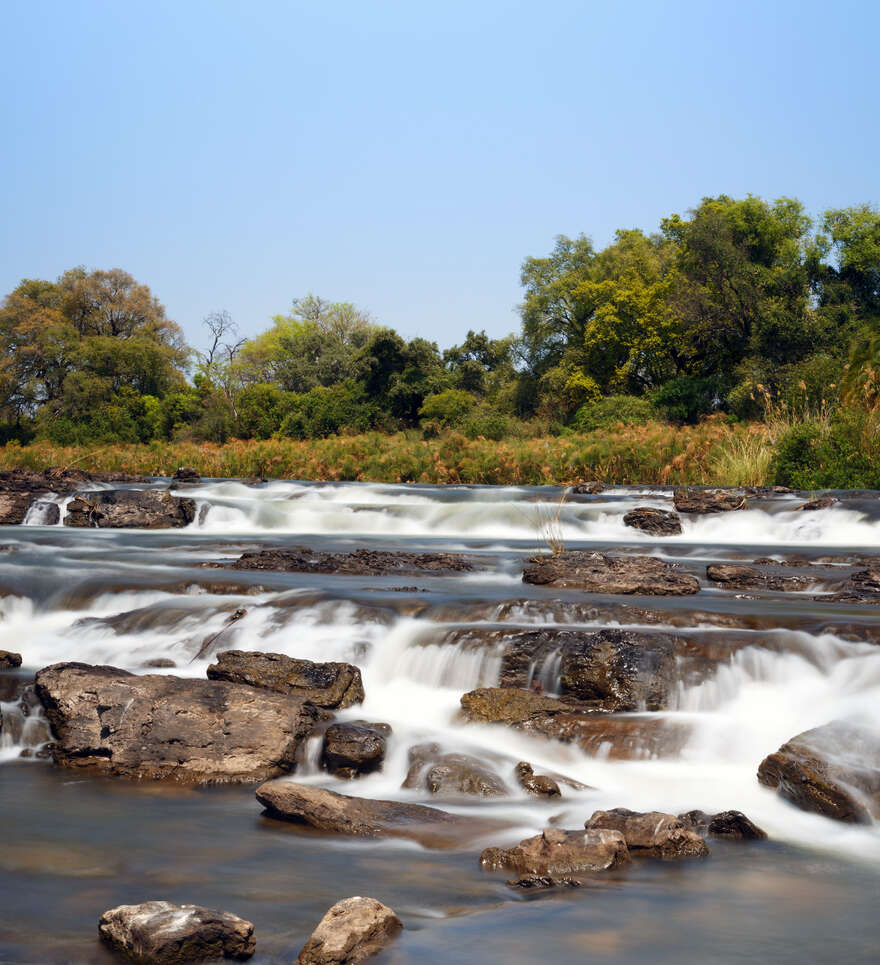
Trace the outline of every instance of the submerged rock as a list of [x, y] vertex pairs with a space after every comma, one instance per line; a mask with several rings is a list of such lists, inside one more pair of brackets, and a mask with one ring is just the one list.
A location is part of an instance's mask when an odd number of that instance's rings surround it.
[[288, 549], [270, 549], [243, 553], [231, 566], [235, 569], [277, 570], [277, 571], [350, 575], [384, 575], [417, 574], [427, 572], [445, 573], [470, 571], [474, 569], [473, 562], [461, 556], [444, 553], [419, 554], [377, 551], [362, 549], [349, 553], [314, 552], [307, 547], [293, 547]]
[[86, 528], [136, 528], [151, 529], [184, 527], [195, 519], [195, 500], [176, 496], [166, 491], [150, 490], [141, 491], [129, 490], [108, 490], [78, 493], [68, 505], [64, 526]]
[[166, 901], [149, 901], [135, 905], [122, 905], [104, 912], [99, 921], [99, 935], [102, 940], [138, 963], [157, 965], [173, 965], [180, 962], [193, 962], [222, 958], [242, 960], [252, 957], [256, 948], [253, 924], [231, 913], [217, 911], [194, 905], [176, 905]]
[[338, 902], [329, 909], [296, 959], [297, 965], [353, 965], [375, 955], [390, 943], [403, 928], [402, 922], [391, 909], [375, 899], [367, 897], [352, 897]]
[[363, 701], [365, 695], [360, 671], [355, 665], [339, 662], [322, 663], [293, 658], [280, 654], [251, 651], [230, 650], [217, 653], [215, 663], [207, 668], [208, 679], [234, 682], [307, 699], [318, 706], [330, 709], [344, 709]]
[[707, 568], [707, 577], [711, 582], [724, 589], [733, 590], [767, 590], [787, 592], [803, 591], [816, 581], [801, 576], [781, 577], [773, 576], [747, 565], [733, 564], [709, 564]]
[[675, 508], [679, 513], [698, 514], [712, 514], [746, 509], [747, 503], [747, 497], [745, 493], [735, 490], [686, 488], [676, 489], [674, 493], [674, 502]]
[[555, 880], [560, 877], [580, 873], [610, 870], [627, 863], [631, 858], [623, 835], [616, 830], [576, 830], [546, 829], [543, 833], [524, 840], [512, 848], [489, 847], [480, 855], [480, 865], [489, 870], [509, 870], [525, 876], [547, 876]]
[[53, 752], [56, 763], [69, 768], [89, 768], [108, 774], [137, 778], [170, 779], [191, 783], [260, 781], [295, 768], [297, 750], [316, 724], [327, 713], [302, 700], [231, 683], [155, 675], [138, 676], [116, 668], [67, 663], [53, 665], [36, 673], [36, 690], [57, 737]]
[[678, 535], [682, 532], [681, 520], [676, 513], [649, 507], [637, 507], [624, 515], [623, 519], [624, 525], [635, 528], [653, 535], [663, 536]]
[[807, 502], [795, 508], [795, 511], [816, 511], [826, 509], [834, 505], [835, 499], [830, 496], [822, 496]]
[[519, 762], [516, 766], [516, 776], [523, 789], [535, 796], [551, 798], [562, 796], [558, 782], [548, 775], [535, 775], [533, 767], [527, 762]]
[[492, 797], [504, 796], [508, 793], [504, 782], [483, 762], [467, 754], [442, 753], [437, 744], [423, 744], [411, 748], [409, 753], [410, 765], [403, 787], [409, 789], [425, 789], [432, 794], [445, 797], [470, 796]]
[[20, 654], [4, 650], [0, 650], [0, 669], [8, 669], [20, 667], [22, 663], [22, 658]]
[[681, 819], [673, 815], [660, 812], [634, 812], [620, 807], [607, 811], [597, 811], [584, 823], [587, 830], [604, 829], [621, 832], [632, 855], [670, 859], [686, 857], [704, 857], [709, 853], [708, 848], [700, 835], [687, 828]]
[[614, 557], [586, 551], [570, 551], [535, 558], [523, 570], [523, 581], [532, 584], [581, 589], [588, 592], [623, 595], [690, 595], [699, 592], [700, 585], [696, 577], [675, 571], [673, 565], [654, 557], [646, 556]]
[[721, 838], [743, 840], [762, 840], [768, 837], [766, 833], [752, 822], [745, 814], [736, 810], [730, 810], [711, 815], [698, 810], [694, 810], [678, 816], [687, 828], [701, 834]]
[[758, 779], [761, 784], [778, 790], [781, 796], [803, 810], [817, 813], [842, 822], [869, 824], [874, 819], [880, 819], [880, 739], [873, 729], [844, 721], [833, 722], [799, 734], [762, 761], [758, 770]]
[[321, 765], [334, 776], [350, 779], [379, 770], [384, 762], [388, 737], [391, 733], [391, 727], [385, 723], [372, 723], [364, 720], [333, 724], [325, 731], [321, 754]]

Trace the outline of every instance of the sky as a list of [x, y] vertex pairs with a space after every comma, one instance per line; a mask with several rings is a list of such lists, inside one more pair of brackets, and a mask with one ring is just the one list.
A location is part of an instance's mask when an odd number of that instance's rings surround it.
[[499, 337], [518, 328], [519, 270], [524, 257], [549, 253], [558, 234], [586, 234], [603, 247], [619, 228], [656, 229], [662, 216], [686, 212], [707, 195], [797, 196], [812, 213], [860, 202], [880, 203], [880, 91], [876, 71], [880, 5], [874, 0], [725, 0], [484, 2], [197, 0], [0, 0], [0, 294], [27, 277], [54, 278], [70, 267], [123, 268], [148, 285], [196, 346], [204, 346], [203, 316], [225, 308], [247, 337], [261, 331], [298, 296], [312, 292], [331, 300], [351, 301], [408, 337], [423, 336], [449, 347], [474, 328]]

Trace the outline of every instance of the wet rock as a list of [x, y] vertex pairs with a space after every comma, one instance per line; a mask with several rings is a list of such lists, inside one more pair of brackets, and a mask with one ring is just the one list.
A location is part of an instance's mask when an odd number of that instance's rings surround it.
[[491, 827], [493, 823], [451, 814], [436, 808], [415, 804], [369, 799], [339, 794], [329, 790], [281, 779], [268, 782], [257, 788], [256, 795], [270, 817], [307, 826], [322, 832], [369, 838], [394, 837], [411, 839], [430, 847], [444, 847], [467, 840]]
[[557, 699], [536, 694], [532, 691], [516, 688], [479, 688], [463, 695], [460, 701], [465, 719], [471, 722], [495, 722], [511, 724], [521, 723], [534, 717], [563, 713], [570, 710], [568, 705]]
[[179, 483], [186, 483], [193, 484], [201, 482], [201, 477], [198, 471], [191, 467], [179, 467], [172, 476], [173, 480]]
[[22, 662], [22, 658], [20, 654], [4, 650], [0, 650], [0, 669], [16, 668], [21, 666]]
[[703, 857], [709, 853], [705, 842], [700, 835], [686, 827], [684, 822], [676, 816], [659, 812], [640, 813], [621, 808], [605, 811], [596, 811], [585, 823], [586, 830], [605, 829], [620, 832], [623, 836], [630, 853], [634, 856], [656, 857], [664, 859], [673, 859], [687, 857]]
[[524, 840], [511, 849], [492, 847], [483, 850], [479, 863], [488, 870], [510, 870], [521, 876], [548, 876], [554, 879], [572, 874], [610, 870], [627, 863], [631, 858], [623, 835], [619, 831], [605, 829], [580, 831], [576, 830], [546, 829], [543, 833]]
[[595, 495], [603, 492], [605, 488], [605, 484], [599, 481], [588, 481], [575, 484], [569, 488], [569, 492], [573, 495]]
[[339, 662], [322, 663], [288, 657], [281, 654], [231, 650], [218, 653], [214, 664], [207, 668], [208, 679], [224, 680], [300, 697], [324, 708], [343, 709], [362, 702], [365, 696], [360, 670], [351, 664]]
[[699, 592], [700, 586], [696, 577], [678, 572], [671, 564], [654, 557], [643, 556], [615, 557], [584, 551], [572, 551], [535, 558], [524, 568], [523, 582], [565, 588], [575, 588], [594, 593], [629, 595], [689, 595]]
[[686, 487], [674, 490], [674, 506], [679, 513], [698, 514], [711, 514], [745, 509], [747, 505], [747, 497], [743, 491], [718, 489], [699, 489]]
[[0, 525], [18, 525], [22, 523], [36, 495], [26, 492], [16, 492], [0, 491]]
[[195, 500], [176, 496], [166, 491], [107, 490], [92, 492], [78, 493], [68, 505], [64, 526], [84, 528], [134, 528], [151, 529], [184, 527], [195, 519]]
[[624, 525], [641, 530], [652, 535], [663, 536], [679, 535], [682, 531], [681, 521], [676, 513], [649, 507], [637, 507], [624, 515], [623, 519]]
[[582, 883], [576, 879], [565, 876], [555, 877], [547, 875], [533, 875], [523, 875], [517, 878], [506, 881], [506, 885], [524, 890], [547, 890], [562, 887], [580, 887]]
[[297, 965], [352, 965], [373, 956], [389, 944], [403, 928], [402, 922], [391, 909], [375, 899], [366, 897], [352, 897], [338, 902], [327, 912], [300, 953], [296, 961]]
[[528, 793], [540, 797], [552, 798], [561, 796], [559, 785], [554, 779], [546, 775], [535, 775], [533, 768], [528, 762], [519, 762], [516, 766], [516, 775], [520, 784]]
[[260, 781], [294, 768], [298, 748], [326, 712], [302, 700], [227, 682], [187, 679], [166, 675], [134, 675], [116, 668], [69, 663], [47, 667], [36, 674], [36, 691], [57, 738], [53, 754], [57, 764], [72, 768], [88, 768], [107, 774], [136, 778], [169, 779], [191, 783]]
[[[840, 602], [867, 603], [880, 603], [880, 567], [871, 567], [871, 568], [855, 571], [850, 576], [839, 588], [838, 592], [830, 598], [835, 601]], [[819, 599], [829, 599], [827, 596]]]
[[736, 564], [709, 564], [707, 568], [707, 577], [711, 582], [724, 589], [737, 591], [750, 590], [769, 590], [786, 592], [803, 591], [816, 581], [802, 576], [782, 577], [775, 577], [760, 571], [751, 566]]
[[466, 754], [442, 753], [437, 744], [423, 744], [411, 748], [409, 753], [410, 765], [403, 787], [409, 789], [425, 789], [435, 795], [447, 797], [468, 796], [479, 796], [486, 797], [505, 796], [508, 792], [502, 780], [483, 762]]
[[461, 556], [445, 553], [419, 554], [377, 551], [362, 549], [349, 553], [314, 552], [306, 547], [295, 547], [288, 549], [272, 549], [242, 553], [240, 558], [230, 565], [235, 569], [272, 570], [291, 572], [318, 573], [349, 575], [371, 575], [376, 576], [405, 574], [466, 572], [474, 569], [473, 562]]
[[768, 838], [767, 834], [740, 811], [730, 810], [711, 815], [698, 810], [694, 810], [678, 816], [687, 828], [701, 835], [708, 835], [714, 837], [741, 840], [760, 840]]
[[168, 669], [177, 667], [175, 661], [169, 658], [154, 658], [143, 662], [142, 666], [145, 668]]
[[217, 911], [194, 905], [176, 905], [166, 901], [149, 901], [138, 905], [122, 905], [104, 912], [99, 921], [99, 934], [102, 940], [136, 962], [153, 965], [173, 965], [180, 962], [192, 962], [223, 958], [242, 960], [253, 956], [256, 946], [253, 924], [231, 913]]
[[333, 724], [325, 731], [321, 755], [321, 764], [328, 771], [338, 777], [352, 779], [375, 771], [381, 768], [386, 753], [387, 739], [391, 732], [391, 727], [385, 723], [372, 723], [364, 721], [354, 721], [342, 723]]
[[835, 500], [832, 496], [822, 496], [807, 502], [795, 508], [795, 511], [801, 511], [801, 512], [822, 510], [834, 506]]
[[761, 784], [778, 790], [781, 796], [803, 810], [817, 813], [842, 822], [868, 824], [874, 819], [880, 819], [880, 739], [871, 728], [843, 721], [835, 721], [797, 735], [761, 762], [758, 771], [758, 779]]

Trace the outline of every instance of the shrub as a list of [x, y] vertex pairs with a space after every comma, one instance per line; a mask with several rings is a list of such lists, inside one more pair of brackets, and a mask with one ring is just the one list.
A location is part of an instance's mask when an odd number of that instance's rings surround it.
[[627, 395], [613, 395], [582, 405], [572, 420], [571, 428], [579, 432], [588, 432], [610, 428], [616, 425], [644, 425], [657, 418], [657, 414], [649, 399]]
[[282, 419], [277, 436], [299, 439], [324, 438], [346, 429], [355, 432], [364, 432], [370, 427], [373, 411], [372, 407], [365, 399], [363, 389], [359, 383], [347, 382], [328, 387], [317, 387], [306, 393], [289, 395], [288, 399], [289, 413]]
[[699, 378], [684, 376], [666, 382], [653, 395], [652, 402], [657, 411], [670, 421], [682, 424], [696, 424], [702, 416], [710, 414], [720, 403], [718, 388], [718, 381], [714, 378]]
[[475, 407], [476, 399], [469, 392], [458, 389], [447, 389], [443, 391], [427, 396], [419, 410], [419, 415], [422, 421], [434, 423], [444, 426], [456, 427], [460, 426], [468, 414]]

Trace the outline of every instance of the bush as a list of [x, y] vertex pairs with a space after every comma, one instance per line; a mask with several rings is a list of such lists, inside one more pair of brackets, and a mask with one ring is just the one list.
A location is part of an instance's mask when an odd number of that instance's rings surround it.
[[365, 399], [362, 386], [358, 383], [346, 382], [330, 387], [317, 387], [306, 393], [289, 395], [288, 399], [289, 411], [282, 421], [276, 435], [295, 439], [324, 438], [346, 429], [356, 432], [365, 432], [372, 422], [373, 408]]
[[419, 415], [422, 421], [434, 423], [444, 426], [456, 427], [460, 426], [468, 414], [475, 407], [476, 399], [470, 393], [459, 389], [447, 389], [441, 392], [427, 396], [419, 410]]
[[481, 437], [488, 440], [499, 441], [512, 435], [512, 420], [503, 414], [490, 408], [481, 406], [472, 413], [462, 426], [462, 431], [467, 438], [474, 439]]
[[582, 405], [573, 418], [571, 424], [572, 429], [579, 432], [588, 432], [611, 428], [616, 425], [644, 425], [656, 419], [657, 413], [650, 401], [646, 398], [627, 395], [613, 395]]
[[720, 403], [717, 378], [699, 378], [684, 376], [666, 382], [653, 395], [652, 402], [657, 411], [670, 421], [682, 424], [696, 424], [702, 416], [707, 415], [714, 411]]

